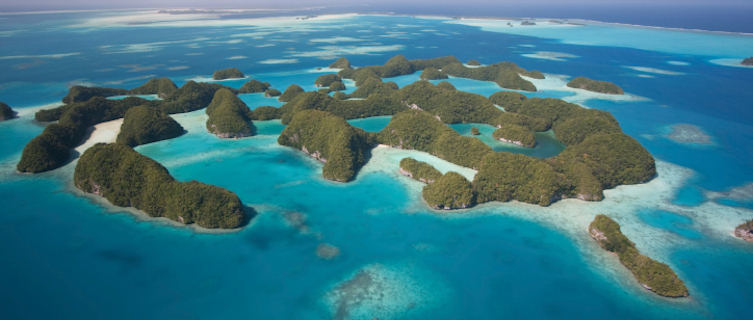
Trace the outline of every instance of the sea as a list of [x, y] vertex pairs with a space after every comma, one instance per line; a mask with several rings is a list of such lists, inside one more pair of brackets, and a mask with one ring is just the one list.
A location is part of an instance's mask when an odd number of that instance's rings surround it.
[[[740, 66], [741, 59], [753, 55], [753, 38], [744, 25], [700, 31], [702, 26], [641, 27], [628, 20], [618, 24], [547, 16], [527, 19], [536, 25], [523, 25], [521, 20], [458, 18], [445, 13], [289, 15], [285, 12], [247, 15], [205, 11], [165, 12], [146, 10], [0, 13], [0, 99], [18, 111], [20, 118], [0, 123], [0, 315], [5, 319], [241, 319], [609, 319], [745, 319], [753, 302], [753, 245], [733, 237], [734, 227], [753, 217], [753, 68]], [[137, 151], [163, 164], [178, 181], [196, 180], [230, 189], [259, 213], [246, 227], [228, 232], [211, 233], [150, 218], [76, 191], [71, 182], [76, 160], [57, 170], [34, 175], [17, 173], [15, 166], [26, 143], [45, 129], [32, 118], [36, 110], [58, 106], [72, 84], [132, 88], [153, 77], [169, 77], [179, 86], [190, 80], [210, 82], [213, 70], [237, 66], [249, 78], [218, 82], [237, 88], [250, 78], [266, 81], [282, 91], [293, 83], [313, 91], [316, 77], [338, 71], [327, 68], [337, 57], [346, 56], [354, 66], [380, 65], [398, 53], [412, 60], [452, 55], [463, 61], [475, 59], [486, 65], [506, 60], [546, 74], [546, 79], [531, 81], [540, 89], [526, 96], [559, 98], [614, 114], [624, 131], [645, 146], [657, 160], [657, 177], [647, 183], [608, 189], [602, 202], [562, 200], [546, 208], [514, 202], [485, 204], [469, 210], [431, 211], [421, 199], [421, 184], [398, 174], [398, 162], [406, 156], [429, 162], [443, 172], [457, 171], [470, 179], [476, 173], [421, 152], [378, 147], [354, 181], [340, 184], [321, 178], [322, 164], [297, 151], [277, 144], [277, 137], [285, 127], [277, 120], [255, 122], [257, 136], [234, 140], [219, 139], [206, 131], [204, 110], [172, 115], [188, 132], [180, 137], [136, 147]], [[642, 288], [616, 258], [602, 250], [587, 234], [588, 223], [599, 213], [613, 217], [640, 251], [672, 267], [690, 290], [689, 298], [664, 299]], [[542, 158], [554, 156], [565, 148], [549, 133], [539, 133], [539, 146], [530, 150], [491, 139], [492, 126], [459, 123], [451, 127], [469, 137], [472, 126], [481, 129], [480, 139], [499, 152], [516, 152]], [[567, 80], [577, 76], [612, 81], [626, 90], [622, 96], [597, 94], [565, 87]], [[486, 95], [505, 90], [490, 82], [453, 78], [448, 80], [460, 90]], [[351, 120], [350, 124], [374, 132], [388, 125], [389, 116]], [[260, 94], [241, 94], [250, 108], [283, 104]], [[388, 79], [402, 87], [419, 79], [419, 73]]]

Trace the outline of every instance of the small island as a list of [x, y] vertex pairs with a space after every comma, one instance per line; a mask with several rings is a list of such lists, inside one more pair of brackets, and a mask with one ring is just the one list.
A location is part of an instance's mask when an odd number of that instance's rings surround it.
[[429, 67], [424, 69], [420, 76], [420, 79], [425, 80], [437, 80], [448, 79], [448, 75], [438, 69], [431, 67]]
[[530, 130], [519, 125], [513, 124], [505, 124], [500, 126], [500, 127], [492, 133], [494, 138], [503, 142], [511, 143], [520, 146], [529, 148], [533, 148], [536, 144], [534, 133]]
[[299, 86], [300, 85], [292, 84], [279, 96], [278, 100], [281, 102], [289, 102], [296, 96], [305, 91]]
[[278, 89], [270, 88], [265, 93], [265, 97], [278, 97], [282, 94]]
[[443, 175], [434, 182], [424, 187], [422, 191], [422, 195], [427, 204], [431, 207], [439, 210], [462, 209], [468, 208], [475, 205], [475, 196], [471, 182], [461, 175], [451, 171]]
[[581, 89], [594, 92], [608, 94], [624, 94], [623, 89], [613, 83], [606, 81], [600, 81], [594, 80], [584, 77], [577, 77], [567, 83], [567, 86], [573, 88]]
[[340, 76], [337, 74], [324, 74], [326, 75], [319, 76], [315, 81], [315, 86], [318, 87], [328, 87], [333, 83], [342, 80]]
[[749, 66], [753, 66], [753, 57], [749, 57], [744, 59], [743, 60], [741, 63], [742, 65]]
[[213, 73], [213, 79], [216, 80], [239, 79], [244, 78], [245, 76], [239, 69], [235, 68], [229, 68], [225, 69], [219, 70]]
[[662, 296], [675, 298], [680, 297], [687, 297], [689, 293], [682, 280], [678, 278], [674, 271], [667, 265], [643, 255], [636, 249], [634, 243], [622, 234], [619, 224], [605, 215], [601, 214], [596, 216], [592, 223], [589, 226], [588, 230], [592, 238], [597, 241], [602, 248], [612, 253], [616, 254], [622, 264], [631, 271], [642, 287], [655, 293]]
[[476, 127], [472, 127], [470, 131], [471, 135], [479, 135], [481, 134], [480, 130]]
[[239, 138], [254, 135], [256, 131], [250, 116], [251, 111], [243, 101], [238, 98], [234, 93], [224, 88], [217, 91], [208, 107], [206, 108], [206, 112], [209, 117], [206, 123], [207, 130], [221, 138]]
[[336, 61], [329, 65], [329, 68], [338, 69], [350, 69], [351, 65], [348, 59], [344, 57], [340, 57], [340, 58], [336, 60]]
[[16, 113], [11, 107], [6, 104], [2, 102], [0, 102], [0, 121], [3, 121], [12, 119], [16, 117]]
[[164, 217], [183, 224], [196, 224], [201, 227], [229, 229], [241, 227], [248, 220], [246, 210], [237, 195], [225, 189], [195, 181], [181, 182], [174, 179], [164, 167], [155, 161], [135, 151], [129, 146], [122, 144], [105, 144], [99, 143], [88, 149], [80, 158], [74, 171], [74, 184], [79, 189], [105, 198], [114, 205], [124, 207], [134, 207], [153, 217]]
[[140, 86], [129, 91], [129, 94], [136, 95], [142, 95], [155, 94], [162, 99], [164, 99], [173, 94], [178, 90], [177, 86], [168, 78], [155, 78], [151, 79], [141, 86]]
[[419, 161], [412, 158], [403, 158], [399, 163], [400, 168], [399, 172], [403, 175], [424, 183], [430, 184], [437, 180], [438, 178], [442, 176], [442, 173], [429, 164], [425, 162]]
[[185, 133], [185, 131], [181, 125], [157, 107], [148, 105], [143, 105], [130, 108], [126, 111], [122, 125], [116, 141], [123, 144], [133, 147], [140, 145], [163, 140], [175, 138]]
[[296, 148], [324, 163], [322, 174], [325, 179], [341, 182], [346, 182], [352, 180], [360, 169], [366, 162], [375, 143], [369, 134], [362, 130], [352, 126], [343, 119], [328, 112], [316, 110], [303, 110], [296, 113], [290, 122], [277, 139], [279, 144]]
[[240, 93], [259, 93], [267, 91], [271, 86], [270, 83], [257, 80], [254, 79], [247, 82], [243, 84], [241, 88], [237, 91]]
[[478, 60], [474, 59], [471, 59], [466, 62], [466, 65], [471, 66], [481, 66], [481, 64]]
[[741, 239], [749, 242], [753, 242], [753, 220], [750, 220], [736, 227], [734, 231], [734, 235], [739, 238]]

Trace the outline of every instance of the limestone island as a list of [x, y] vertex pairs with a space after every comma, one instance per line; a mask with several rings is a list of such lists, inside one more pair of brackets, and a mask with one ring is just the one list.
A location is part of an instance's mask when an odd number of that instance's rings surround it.
[[344, 57], [340, 57], [340, 58], [331, 64], [330, 63], [329, 68], [338, 69], [350, 69], [351, 65], [348, 59]]
[[584, 77], [576, 77], [566, 84], [567, 86], [573, 88], [581, 89], [594, 92], [608, 94], [615, 94], [619, 95], [624, 93], [623, 89], [613, 83], [606, 81], [602, 81], [594, 80]]
[[206, 123], [207, 130], [221, 138], [239, 138], [254, 135], [256, 131], [251, 119], [252, 118], [251, 111], [233, 92], [228, 89], [223, 88], [216, 91], [212, 100], [208, 107], [206, 108], [206, 112], [209, 117]]
[[6, 104], [2, 102], [0, 102], [0, 121], [10, 120], [11, 119], [15, 118], [17, 113], [9, 106]]
[[228, 68], [226, 69], [218, 70], [213, 73], [213, 79], [215, 80], [238, 79], [244, 78], [245, 76], [239, 69], [235, 68]]
[[175, 138], [185, 133], [185, 131], [181, 125], [163, 111], [154, 106], [146, 105], [142, 105], [131, 108], [126, 111], [116, 142], [133, 147], [144, 144]]
[[281, 94], [281, 92], [277, 89], [271, 88], [265, 92], [265, 97], [279, 97]]
[[533, 148], [536, 144], [536, 140], [534, 135], [532, 131], [522, 126], [514, 124], [505, 124], [500, 126], [498, 129], [493, 132], [493, 137], [498, 140], [505, 142], [514, 144], [520, 146], [529, 148]]
[[753, 220], [750, 220], [740, 225], [735, 228], [734, 235], [739, 238], [749, 242], [753, 242]]
[[674, 271], [667, 265], [643, 255], [635, 248], [635, 244], [622, 234], [619, 224], [605, 215], [601, 214], [596, 216], [592, 223], [589, 226], [589, 232], [592, 238], [597, 241], [602, 248], [612, 253], [616, 254], [622, 264], [631, 272], [642, 287], [655, 293], [662, 296], [675, 298], [680, 297], [687, 297], [689, 293], [682, 280], [678, 278]]
[[399, 163], [400, 168], [399, 172], [403, 175], [412, 178], [416, 180], [427, 184], [431, 184], [442, 176], [442, 173], [429, 164], [421, 161], [416, 160], [412, 158], [403, 158]]
[[163, 217], [185, 224], [196, 224], [201, 227], [230, 229], [242, 226], [248, 218], [246, 210], [237, 195], [223, 188], [204, 184], [196, 181], [180, 182], [174, 179], [164, 167], [155, 161], [141, 154], [124, 144], [105, 144], [99, 143], [88, 149], [80, 158], [74, 173], [74, 185], [83, 191], [104, 197], [114, 205], [124, 207], [134, 207], [153, 217]]
[[744, 59], [743, 60], [741, 63], [742, 65], [749, 66], [753, 66], [753, 57], [749, 57]]
[[476, 127], [472, 127], [470, 131], [471, 134], [474, 135], [479, 135], [481, 134], [479, 129]]
[[270, 83], [257, 80], [254, 79], [247, 82], [243, 84], [241, 88], [237, 91], [240, 93], [258, 93], [265, 92], [271, 87]]

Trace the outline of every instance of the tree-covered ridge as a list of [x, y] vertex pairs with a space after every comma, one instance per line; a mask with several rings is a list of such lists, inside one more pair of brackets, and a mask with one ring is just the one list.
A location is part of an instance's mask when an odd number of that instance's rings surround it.
[[208, 107], [206, 108], [206, 112], [209, 117], [206, 123], [207, 130], [212, 133], [222, 138], [237, 138], [249, 136], [255, 134], [255, 129], [250, 116], [251, 112], [247, 106], [231, 91], [225, 88], [216, 91], [212, 100]]
[[79, 160], [74, 173], [74, 184], [84, 192], [92, 193], [105, 198], [114, 205], [124, 207], [134, 207], [154, 217], [165, 217], [184, 224], [195, 224], [207, 228], [236, 228], [242, 225], [246, 219], [244, 207], [237, 195], [223, 188], [204, 184], [196, 181], [184, 182], [176, 181], [163, 166], [151, 159], [140, 154], [124, 144], [97, 144], [86, 151]]
[[340, 58], [336, 60], [336, 61], [329, 65], [329, 68], [344, 69], [350, 69], [351, 65], [348, 59], [344, 57], [340, 57]]
[[369, 134], [362, 130], [351, 126], [343, 118], [324, 111], [314, 110], [302, 110], [295, 113], [287, 126], [278, 138], [279, 144], [298, 149], [325, 163], [322, 172], [324, 178], [335, 181], [344, 182], [352, 180], [360, 169], [366, 162], [372, 148], [375, 144]]
[[346, 119], [353, 119], [374, 116], [391, 115], [401, 110], [408, 109], [400, 100], [394, 89], [394, 92], [387, 94], [372, 94], [368, 98], [359, 100], [344, 100], [336, 99], [330, 96], [326, 92], [303, 92], [298, 94], [289, 102], [284, 105], [280, 108], [282, 123], [284, 124], [288, 123], [295, 113], [302, 110], [314, 109], [319, 110], [326, 111]]
[[124, 89], [109, 88], [99, 87], [89, 87], [77, 85], [70, 88], [68, 94], [61, 101], [66, 104], [77, 102], [84, 102], [89, 100], [93, 97], [108, 97], [113, 96], [124, 95], [128, 94], [128, 90]]
[[188, 112], [198, 110], [207, 107], [213, 98], [216, 91], [224, 88], [236, 94], [237, 90], [223, 85], [211, 83], [201, 83], [193, 81], [188, 81], [172, 95], [168, 97], [163, 101], [159, 102], [152, 102], [159, 104], [160, 108], [168, 114]]
[[427, 67], [429, 68], [424, 69], [420, 76], [421, 81], [422, 80], [437, 80], [448, 79], [448, 75], [438, 69], [431, 67]]
[[49, 124], [42, 133], [30, 141], [24, 148], [21, 159], [17, 165], [17, 169], [22, 172], [36, 173], [51, 170], [62, 166], [70, 159], [73, 148], [83, 142], [89, 128], [95, 124], [120, 118], [124, 116], [127, 110], [134, 106], [146, 104], [148, 100], [132, 97], [121, 100], [111, 100], [101, 97], [93, 97], [89, 101], [69, 104], [64, 110], [57, 123]]
[[245, 76], [239, 69], [235, 68], [228, 68], [226, 69], [218, 70], [213, 73], [213, 78], [214, 80], [218, 80], [235, 79], [244, 78]]
[[341, 77], [337, 74], [326, 74], [319, 76], [315, 81], [315, 86], [320, 87], [328, 87], [333, 83], [337, 81], [341, 81]]
[[269, 82], [264, 82], [257, 80], [253, 79], [243, 84], [241, 88], [237, 91], [240, 93], [259, 93], [267, 91], [271, 86]]
[[129, 91], [129, 94], [140, 95], [155, 94], [163, 99], [175, 93], [178, 89], [176, 85], [168, 78], [152, 78], [142, 85]]
[[473, 185], [479, 203], [494, 201], [500, 201], [504, 202], [513, 200], [546, 206], [559, 199], [566, 193], [568, 184], [566, 175], [559, 172], [550, 164], [543, 160], [519, 154], [505, 153], [492, 153], [487, 154], [481, 161], [478, 173], [474, 176]]
[[480, 66], [481, 64], [478, 60], [472, 59], [471, 59], [466, 62], [466, 65], [473, 66]]
[[582, 89], [594, 92], [609, 94], [624, 94], [623, 89], [611, 82], [594, 80], [584, 77], [576, 77], [566, 84], [569, 87]]
[[282, 92], [277, 89], [271, 88], [265, 92], [265, 97], [277, 97], [281, 96]]
[[168, 115], [156, 107], [147, 105], [142, 105], [128, 109], [124, 116], [120, 131], [117, 137], [117, 143], [125, 144], [131, 147], [158, 141], [174, 138], [182, 135], [185, 131], [182, 126]]
[[622, 234], [619, 224], [605, 215], [601, 214], [596, 216], [592, 223], [589, 226], [589, 232], [592, 238], [596, 240], [603, 249], [615, 253], [623, 265], [628, 268], [642, 286], [647, 289], [654, 292], [659, 295], [669, 297], [685, 297], [689, 295], [688, 290], [682, 281], [668, 265], [657, 261], [643, 255], [636, 249], [634, 243]]
[[519, 125], [515, 124], [503, 124], [498, 129], [493, 132], [493, 137], [498, 140], [515, 144], [521, 146], [531, 148], [536, 145], [536, 140], [533, 132], [529, 129]]
[[500, 91], [493, 94], [488, 99], [493, 103], [501, 107], [508, 112], [517, 112], [523, 105], [527, 97], [521, 93], [508, 91]]
[[278, 100], [282, 102], [287, 102], [291, 101], [295, 96], [305, 91], [298, 85], [294, 84], [292, 84], [279, 96]]
[[3, 121], [12, 119], [16, 117], [16, 113], [11, 107], [6, 104], [2, 102], [0, 102], [0, 121]]
[[426, 81], [419, 81], [400, 89], [400, 98], [405, 104], [412, 105], [429, 112], [439, 117], [444, 123], [487, 123], [492, 119], [499, 117], [503, 112], [495, 107], [488, 99], [483, 96], [456, 90], [444, 88]]
[[425, 183], [430, 184], [437, 180], [438, 178], [442, 176], [442, 173], [428, 163], [416, 160], [412, 158], [403, 158], [400, 162], [400, 172], [401, 174], [414, 179], [421, 182]]
[[425, 186], [422, 191], [422, 196], [429, 206], [435, 209], [462, 209], [471, 207], [475, 205], [475, 196], [472, 185], [466, 178], [459, 174], [451, 171], [441, 176], [434, 182]]
[[749, 57], [744, 59], [743, 60], [741, 63], [742, 65], [753, 66], [753, 57]]

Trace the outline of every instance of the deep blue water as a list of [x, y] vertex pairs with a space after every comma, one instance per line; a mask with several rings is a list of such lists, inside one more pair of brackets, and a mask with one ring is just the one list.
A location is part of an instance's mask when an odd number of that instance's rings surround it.
[[[723, 191], [752, 182], [753, 96], [753, 70], [709, 63], [728, 54], [681, 53], [653, 50], [610, 46], [566, 44], [547, 33], [540, 37], [480, 30], [476, 27], [408, 17], [362, 17], [288, 25], [155, 26], [70, 28], [100, 14], [0, 16], [0, 66], [9, 72], [0, 73], [0, 100], [22, 111], [22, 118], [0, 124], [0, 194], [5, 200], [0, 219], [0, 313], [9, 318], [212, 318], [307, 319], [332, 318], [336, 311], [328, 298], [335, 287], [361, 270], [377, 270], [385, 297], [364, 302], [350, 311], [353, 317], [364, 314], [386, 318], [587, 318], [665, 319], [707, 318], [734, 319], [746, 313], [753, 294], [749, 272], [753, 266], [753, 250], [749, 245], [714, 232], [683, 212], [705, 203], [704, 190]], [[669, 198], [686, 210], [668, 211], [651, 205], [631, 213], [642, 227], [665, 230], [671, 241], [632, 239], [639, 243], [659, 241], [660, 260], [670, 264], [690, 287], [692, 298], [675, 301], [658, 298], [638, 288], [625, 271], [605, 272], [612, 267], [591, 257], [605, 255], [570, 232], [514, 215], [515, 206], [494, 205], [445, 216], [428, 211], [410, 182], [388, 171], [366, 171], [348, 185], [322, 180], [320, 164], [275, 143], [284, 126], [277, 121], [257, 121], [258, 136], [237, 140], [221, 140], [207, 133], [201, 118], [204, 110], [175, 116], [189, 132], [178, 138], [138, 147], [138, 151], [164, 164], [178, 180], [196, 180], [228, 188], [260, 213], [249, 226], [229, 234], [203, 234], [151, 220], [144, 221], [122, 210], [113, 211], [70, 190], [72, 166], [35, 176], [16, 174], [13, 169], [25, 144], [44, 129], [22, 109], [60, 101], [72, 83], [132, 88], [154, 75], [171, 77], [179, 86], [190, 79], [206, 80], [216, 68], [234, 67], [281, 90], [295, 83], [313, 91], [313, 82], [333, 59], [331, 53], [347, 56], [355, 66], [381, 64], [398, 52], [412, 59], [454, 55], [462, 60], [477, 59], [484, 63], [509, 61], [550, 74], [584, 76], [613, 81], [632, 94], [647, 99], [634, 101], [586, 100], [584, 105], [612, 112], [626, 132], [642, 143], [657, 159], [694, 170], [694, 175]], [[695, 124], [711, 137], [713, 145], [679, 143], [666, 138], [667, 126], [679, 123]], [[541, 137], [540, 149], [522, 150], [489, 139], [493, 128], [482, 127], [483, 139], [499, 151], [525, 152], [546, 158], [562, 150], [556, 141]], [[450, 78], [456, 88], [489, 96], [500, 89], [490, 83]], [[561, 62], [521, 56], [539, 51], [563, 52], [578, 56]], [[316, 247], [324, 242], [339, 247], [341, 255], [331, 261], [317, 258]], [[706, 34], [683, 34], [677, 38], [677, 45], [702, 48]], [[388, 117], [349, 121], [369, 132], [385, 127]], [[259, 93], [240, 96], [251, 107], [282, 104]], [[560, 88], [527, 93], [531, 97], [573, 98], [575, 93]], [[753, 48], [753, 38], [732, 38], [724, 50]], [[683, 73], [672, 75], [635, 71], [624, 66], [639, 66]], [[417, 80], [416, 74], [386, 80], [405, 85]], [[472, 123], [452, 126], [462, 134], [468, 134]], [[304, 215], [304, 224], [291, 223], [286, 217]], [[637, 33], [625, 43], [639, 43], [643, 34]], [[246, 79], [222, 82], [238, 88]], [[669, 64], [679, 60], [689, 65]]]

